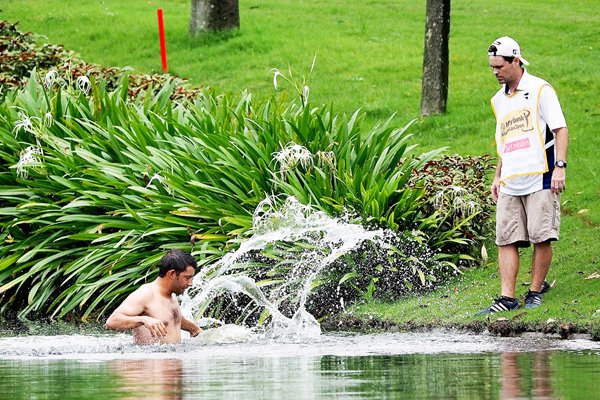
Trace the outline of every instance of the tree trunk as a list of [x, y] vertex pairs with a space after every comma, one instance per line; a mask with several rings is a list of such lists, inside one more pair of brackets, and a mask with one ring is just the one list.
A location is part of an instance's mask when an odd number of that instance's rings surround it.
[[423, 70], [422, 84], [421, 115], [424, 116], [435, 114], [445, 113], [448, 93], [449, 42], [450, 24], [450, 10], [451, 0], [427, 0], [426, 9], [426, 25]]
[[240, 23], [239, 12], [239, 0], [192, 0], [190, 23], [190, 27], [189, 31], [191, 35], [195, 35], [201, 32], [212, 32], [226, 29], [239, 28]]

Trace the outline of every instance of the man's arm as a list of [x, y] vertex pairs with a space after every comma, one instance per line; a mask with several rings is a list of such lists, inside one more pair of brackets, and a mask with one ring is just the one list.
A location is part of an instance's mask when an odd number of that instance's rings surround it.
[[[553, 131], [555, 135], [556, 159], [559, 160], [567, 161], [568, 135], [568, 130], [565, 126], [554, 130]], [[565, 189], [566, 173], [566, 168], [561, 168], [555, 167], [553, 171], [551, 182], [551, 188], [552, 192], [557, 193], [561, 193]]]
[[142, 287], [128, 296], [118, 308], [110, 315], [105, 324], [105, 328], [113, 330], [122, 331], [134, 329], [143, 325], [149, 330], [153, 337], [166, 337], [167, 333], [166, 327], [164, 323], [158, 319], [143, 315], [145, 306], [149, 301], [151, 294]]
[[[542, 87], [539, 102], [539, 110], [542, 118], [551, 129], [555, 136], [555, 148], [556, 160], [562, 160], [566, 162], [568, 142], [568, 132], [566, 123], [559, 100], [555, 91], [551, 86], [547, 85]], [[553, 193], [559, 193], [563, 191], [565, 186], [565, 168], [554, 168], [552, 175], [550, 188]]]
[[497, 202], [499, 196], [500, 190], [500, 180], [502, 163], [502, 159], [500, 158], [499, 158], [491, 188], [491, 192], [492, 196], [494, 202]]
[[196, 336], [204, 330], [200, 329], [197, 325], [183, 317], [181, 325], [181, 329], [189, 332], [192, 337]]

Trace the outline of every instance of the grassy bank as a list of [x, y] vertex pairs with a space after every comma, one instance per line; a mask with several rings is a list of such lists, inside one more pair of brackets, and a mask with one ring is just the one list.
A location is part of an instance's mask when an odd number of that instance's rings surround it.
[[[107, 66], [131, 66], [138, 71], [156, 72], [160, 67], [156, 23], [156, 8], [162, 7], [165, 13], [170, 72], [188, 78], [195, 84], [214, 87], [218, 91], [239, 93], [245, 87], [258, 97], [268, 97], [274, 93], [269, 69], [277, 66], [284, 72], [289, 64], [298, 78], [308, 72], [313, 56], [317, 56], [315, 71], [309, 83], [313, 102], [333, 103], [336, 110], [350, 113], [360, 107], [368, 113], [367, 124], [397, 112], [396, 124], [401, 125], [418, 116], [425, 2], [387, 1], [371, 4], [355, 0], [346, 1], [343, 6], [333, 1], [258, 0], [241, 3], [242, 29], [233, 35], [218, 35], [188, 38], [189, 1], [115, 1], [45, 2], [25, 1], [6, 1], [1, 7], [0, 18], [20, 22], [20, 28], [46, 35], [45, 41], [62, 44], [80, 53], [84, 59]], [[555, 247], [555, 260], [549, 276], [557, 285], [545, 298], [544, 307], [523, 314], [518, 312], [506, 316], [538, 327], [559, 323], [576, 323], [583, 327], [599, 326], [600, 278], [585, 279], [600, 271], [600, 248], [596, 245], [600, 235], [600, 162], [596, 154], [600, 141], [596, 122], [600, 113], [600, 69], [597, 37], [600, 24], [600, 4], [581, 0], [566, 3], [555, 0], [534, 4], [512, 0], [494, 4], [479, 0], [473, 2], [454, 1], [452, 10], [450, 84], [448, 111], [447, 115], [419, 120], [411, 129], [415, 141], [426, 149], [449, 145], [449, 152], [476, 155], [493, 152], [493, 120], [488, 101], [498, 87], [489, 70], [485, 50], [493, 38], [508, 34], [520, 41], [524, 55], [531, 63], [530, 72], [550, 80], [559, 94], [570, 130], [568, 190], [563, 196], [563, 239]], [[484, 267], [469, 272], [447, 287], [426, 296], [393, 303], [372, 303], [358, 307], [353, 314], [403, 324], [464, 324], [483, 319], [472, 314], [487, 305], [498, 290], [498, 279], [493, 259]], [[525, 252], [519, 283], [528, 282], [529, 252]], [[507, 11], [516, 16], [513, 21], [507, 21]]]
[[[374, 302], [357, 306], [338, 319], [340, 326], [364, 328], [397, 326], [401, 329], [413, 329], [437, 327], [460, 328], [469, 330], [486, 328], [489, 321], [493, 323], [490, 327], [508, 335], [524, 331], [538, 331], [561, 334], [584, 332], [591, 334], [595, 340], [600, 340], [600, 283], [597, 251], [593, 245], [582, 246], [576, 241], [586, 240], [593, 244], [597, 237], [581, 223], [566, 224], [563, 234], [565, 238], [555, 248], [555, 257], [548, 278], [555, 286], [543, 296], [543, 305], [534, 309], [519, 309], [515, 311], [497, 314], [490, 319], [485, 316], [475, 316], [476, 312], [489, 306], [494, 297], [499, 291], [499, 279], [495, 264], [492, 260], [488, 265], [472, 270], [451, 282], [439, 290], [421, 297], [415, 297], [392, 303]], [[522, 264], [517, 283], [517, 294], [522, 297], [528, 289], [531, 248], [522, 252]], [[498, 324], [497, 319], [508, 319]]]
[[[141, 72], [161, 71], [155, 9], [164, 8], [170, 72], [189, 79], [195, 84], [213, 87], [219, 92], [239, 93], [245, 88], [260, 98], [273, 95], [272, 76], [267, 73], [274, 66], [285, 72], [289, 65], [297, 78], [307, 75], [315, 54], [317, 61], [310, 83], [312, 102], [334, 105], [335, 110], [350, 113], [361, 107], [367, 114], [366, 124], [397, 113], [396, 124], [402, 126], [419, 115], [425, 8], [423, 2], [389, 0], [373, 4], [355, 0], [346, 1], [343, 6], [334, 1], [258, 0], [240, 3], [241, 29], [233, 35], [213, 35], [190, 38], [187, 33], [190, 5], [188, 0], [159, 1], [109, 0], [98, 2], [87, 0], [76, 2], [22, 0], [5, 2], [0, 9], [0, 18], [19, 21], [21, 29], [43, 34], [42, 40], [63, 45], [80, 53], [83, 59], [106, 66], [130, 66]], [[452, 10], [450, 83], [447, 115], [419, 120], [412, 128], [415, 142], [426, 149], [449, 146], [449, 152], [470, 155], [493, 153], [493, 118], [488, 101], [498, 87], [490, 72], [485, 51], [492, 40], [508, 33], [521, 42], [523, 52], [531, 64], [529, 70], [551, 82], [559, 94], [570, 129], [569, 190], [565, 196], [566, 212], [577, 216], [596, 229], [600, 224], [600, 179], [595, 151], [600, 145], [600, 136], [594, 122], [600, 114], [600, 69], [597, 37], [600, 24], [600, 4], [579, 0], [567, 3], [555, 0], [534, 4], [512, 0], [496, 4], [479, 0], [471, 2], [454, 1]], [[506, 22], [506, 10], [519, 17]]]

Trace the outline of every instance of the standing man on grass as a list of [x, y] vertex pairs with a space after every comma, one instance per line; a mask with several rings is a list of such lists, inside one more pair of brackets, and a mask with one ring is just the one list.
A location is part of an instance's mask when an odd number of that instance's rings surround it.
[[496, 242], [498, 246], [498, 260], [501, 283], [501, 296], [495, 300], [490, 307], [478, 313], [485, 314], [516, 309], [520, 304], [515, 294], [516, 281], [519, 268], [519, 248], [529, 246], [532, 242], [534, 247], [531, 271], [532, 277], [531, 285], [525, 297], [525, 308], [533, 308], [542, 304], [541, 294], [550, 288], [545, 279], [552, 260], [551, 242], [559, 239], [560, 213], [560, 195], [565, 189], [568, 132], [562, 110], [554, 89], [545, 81], [528, 73], [523, 67], [530, 64], [522, 57], [518, 43], [510, 37], [500, 37], [488, 47], [489, 64], [493, 73], [502, 87], [491, 100], [496, 119], [496, 142], [499, 159], [491, 190], [493, 198], [497, 204], [496, 219]]
[[192, 285], [197, 263], [190, 253], [179, 250], [170, 250], [162, 258], [158, 265], [159, 269], [159, 275], [155, 281], [143, 285], [128, 296], [118, 308], [110, 315], [105, 324], [105, 328], [119, 331], [132, 330], [135, 344], [174, 343], [181, 341], [181, 330], [187, 331], [193, 336], [198, 335], [202, 330], [196, 325], [182, 316], [179, 304], [174, 295], [180, 295]]

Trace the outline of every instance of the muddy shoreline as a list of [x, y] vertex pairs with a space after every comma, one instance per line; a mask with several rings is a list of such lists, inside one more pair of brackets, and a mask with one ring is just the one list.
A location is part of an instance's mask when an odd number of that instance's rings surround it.
[[[595, 341], [600, 341], [600, 330], [588, 324], [550, 322], [546, 323], [529, 323], [518, 320], [511, 320], [504, 318], [458, 323], [425, 323], [414, 321], [400, 323], [374, 318], [366, 319], [358, 318], [351, 315], [345, 314], [331, 317], [321, 322], [321, 328], [323, 332], [331, 333], [336, 332], [358, 332], [362, 333], [389, 332], [393, 333], [400, 332], [413, 333], [438, 331], [477, 334], [490, 334], [503, 337], [529, 336], [568, 339], [585, 339]], [[29, 321], [0, 319], [0, 337], [13, 336], [82, 334], [103, 334], [108, 333], [100, 322]]]
[[564, 339], [586, 339], [594, 341], [600, 341], [600, 330], [587, 324], [567, 323], [560, 323], [556, 321], [545, 323], [529, 323], [518, 320], [511, 320], [504, 318], [458, 323], [425, 323], [414, 321], [399, 323], [375, 318], [363, 319], [346, 314], [337, 316], [321, 322], [321, 327], [324, 332], [346, 331], [361, 332], [416, 332], [451, 331], [478, 334], [487, 333], [503, 337], [529, 336], [548, 337]]

